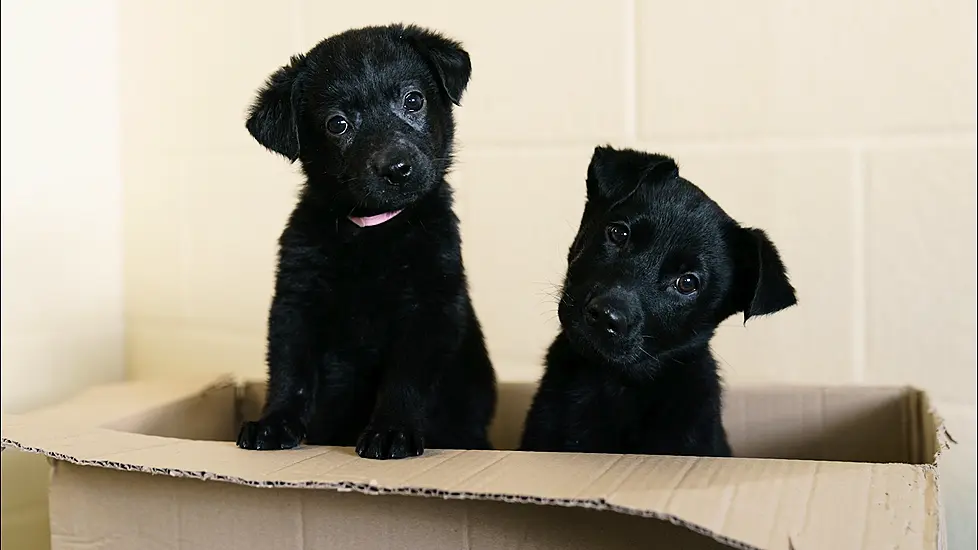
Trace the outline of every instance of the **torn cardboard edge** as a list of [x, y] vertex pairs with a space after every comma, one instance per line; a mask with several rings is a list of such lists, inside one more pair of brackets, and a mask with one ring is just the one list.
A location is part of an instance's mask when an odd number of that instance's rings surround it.
[[417, 487], [383, 487], [368, 483], [340, 482], [327, 483], [317, 482], [298, 483], [282, 482], [263, 482], [200, 471], [188, 471], [176, 469], [156, 468], [105, 460], [84, 460], [63, 454], [25, 446], [3, 437], [3, 448], [11, 447], [23, 452], [42, 455], [52, 460], [66, 462], [74, 465], [106, 468], [114, 470], [228, 483], [257, 488], [332, 490], [340, 492], [356, 492], [368, 495], [393, 495], [432, 498], [436, 497], [448, 500], [467, 500], [490, 501], [517, 504], [528, 504], [607, 511], [664, 521], [687, 529], [698, 534], [709, 537], [727, 546], [741, 550], [760, 550], [764, 549], [733, 539], [670, 514], [610, 504], [602, 499], [577, 499], [537, 497], [533, 496], [466, 492], [449, 492], [436, 489]]
[[[923, 391], [915, 390], [915, 394], [919, 396], [919, 403], [918, 414], [923, 421], [923, 429], [934, 433], [935, 441], [935, 448], [923, 450], [926, 458], [927, 451], [932, 451], [930, 455], [935, 483], [935, 499], [938, 510], [938, 548], [947, 548], [947, 531], [945, 522], [946, 514], [944, 500], [941, 494], [940, 474], [939, 467], [941, 457], [944, 451], [950, 449], [951, 444], [957, 443], [948, 431], [943, 417], [930, 402], [928, 395]], [[930, 438], [917, 438], [925, 440]], [[933, 424], [928, 426], [928, 422]]]
[[[691, 474], [698, 465], [711, 480], [726, 468], [752, 472], [757, 479], [777, 479], [779, 475], [811, 476], [810, 491], [814, 491], [818, 477], [846, 480], [855, 475], [870, 478], [866, 490], [871, 492], [875, 466], [896, 467], [893, 472], [912, 489], [934, 483], [933, 503], [923, 490], [921, 517], [906, 520], [943, 542], [942, 505], [938, 496], [936, 464], [951, 440], [942, 421], [923, 392], [905, 387], [911, 417], [906, 440], [917, 447], [909, 451], [919, 464], [870, 464], [734, 458], [715, 459], [626, 455], [572, 455], [568, 453], [519, 453], [511, 451], [436, 451], [426, 454], [428, 462], [439, 456], [447, 457], [422, 470], [425, 457], [396, 462], [403, 466], [392, 469], [392, 462], [364, 461], [336, 448], [316, 448], [318, 453], [263, 473], [234, 467], [271, 456], [286, 457], [286, 451], [246, 455], [228, 442], [188, 440], [135, 433], [153, 417], [164, 417], [198, 403], [226, 402], [232, 430], [241, 419], [246, 387], [227, 375], [204, 383], [134, 382], [94, 388], [62, 404], [25, 415], [4, 415], [2, 445], [72, 464], [264, 488], [321, 489], [377, 495], [400, 495], [459, 500], [479, 500], [599, 510], [666, 521], [735, 548], [764, 548], [749, 537], [734, 537], [724, 532], [725, 521], [718, 528], [701, 517], [725, 517], [735, 503], [729, 497], [722, 512], [710, 494], [698, 494], [687, 510], [674, 510], [673, 495], [687, 488], [691, 493], [703, 493], [702, 480]], [[471, 457], [475, 467], [462, 480], [409, 484], [410, 478], [420, 478], [461, 455]], [[669, 493], [658, 507], [642, 494], [643, 482], [659, 476], [647, 493]], [[548, 461], [543, 470], [554, 482], [541, 484], [539, 475], [521, 476], [522, 467], [539, 471], [541, 461]], [[181, 449], [170, 457], [152, 457], [143, 452], [179, 445]], [[749, 496], [750, 484], [732, 479], [734, 495]], [[128, 453], [151, 457], [142, 461], [105, 458]], [[497, 476], [488, 476], [504, 460], [517, 462]], [[283, 475], [305, 463], [306, 479]], [[506, 483], [514, 476], [539, 490], [519, 490], [520, 483]], [[576, 461], [584, 461], [589, 468], [561, 471]], [[580, 486], [580, 471], [598, 471]], [[393, 470], [411, 470], [416, 470], [406, 477], [391, 474]], [[599, 482], [607, 476], [616, 479], [601, 490]], [[310, 476], [314, 462], [328, 466]], [[213, 468], [187, 467], [206, 464], [210, 457]], [[914, 502], [916, 494], [905, 493], [902, 498]], [[671, 479], [671, 487], [662, 488], [662, 479]], [[803, 506], [811, 507], [812, 492]], [[790, 538], [805, 534], [783, 532]]]

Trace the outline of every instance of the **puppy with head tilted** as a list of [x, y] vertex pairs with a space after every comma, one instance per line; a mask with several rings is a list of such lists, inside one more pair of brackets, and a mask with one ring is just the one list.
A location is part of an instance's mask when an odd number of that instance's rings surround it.
[[268, 322], [267, 354], [268, 382], [266, 405], [261, 418], [243, 424], [237, 442], [239, 448], [263, 450], [292, 448], [304, 440], [311, 444], [353, 446], [362, 458], [387, 459], [421, 455], [424, 448], [489, 449], [487, 431], [495, 406], [495, 378], [469, 294], [463, 266], [458, 221], [445, 177], [451, 162], [454, 133], [453, 106], [458, 104], [471, 74], [470, 57], [459, 43], [415, 26], [391, 25], [350, 30], [327, 39], [272, 74], [252, 108], [246, 126], [254, 138], [268, 149], [300, 163], [306, 179], [300, 197], [279, 240], [278, 270]]
[[677, 164], [666, 156], [599, 146], [594, 152], [586, 177], [587, 200], [580, 228], [568, 254], [568, 268], [558, 309], [561, 330], [547, 353], [545, 371], [528, 416], [521, 446], [522, 450], [711, 456], [731, 456], [721, 416], [722, 391], [716, 364], [708, 344], [719, 322], [741, 311], [745, 318], [774, 313], [797, 303], [777, 249], [762, 230], [740, 226], [696, 186], [679, 176]]

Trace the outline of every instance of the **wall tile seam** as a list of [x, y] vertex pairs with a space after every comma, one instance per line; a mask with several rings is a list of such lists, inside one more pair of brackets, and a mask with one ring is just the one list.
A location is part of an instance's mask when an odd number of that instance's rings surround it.
[[138, 332], [188, 332], [197, 335], [218, 335], [223, 337], [246, 338], [260, 337], [264, 341], [265, 335], [265, 330], [263, 326], [252, 330], [245, 329], [240, 324], [224, 323], [213, 320], [202, 320], [198, 317], [184, 318], [178, 318], [141, 314], [135, 316], [131, 315], [127, 317], [125, 325], [127, 329], [127, 338]]
[[[642, 143], [658, 142], [684, 148], [696, 147], [705, 149], [730, 147], [739, 148], [751, 147], [756, 148], [842, 147], [853, 146], [865, 147], [954, 146], [962, 144], [973, 145], [976, 141], [976, 132], [955, 132], [947, 134], [936, 133], [930, 134], [889, 134], [841, 135], [824, 137], [814, 136], [790, 136], [766, 135], [716, 138], [680, 136], [642, 136], [628, 137], [623, 135], [616, 138], [601, 136], [571, 140], [469, 140], [461, 142], [455, 154], [463, 154], [471, 149], [521, 151], [531, 148], [538, 149], [570, 149], [593, 146], [600, 142], [624, 141]], [[154, 145], [153, 150], [162, 156], [190, 158], [206, 158], [216, 155], [266, 155], [268, 151], [242, 146], [209, 146], [175, 147]], [[300, 171], [296, 168], [295, 174], [299, 177]]]
[[[755, 150], [759, 151], [768, 150], [774, 151], [812, 149], [857, 149], [861, 150], [915, 147], [956, 148], [974, 147], [978, 141], [978, 133], [968, 132], [958, 134], [944, 135], [940, 134], [926, 135], [909, 134], [885, 136], [805, 137], [784, 138], [780, 137], [767, 137], [717, 140], [699, 139], [690, 140], [680, 139], [649, 139], [637, 136], [634, 140], [621, 140], [631, 146], [665, 146], [669, 148], [696, 151]], [[588, 141], [566, 142], [557, 143], [550, 141], [526, 142], [468, 142], [459, 155], [460, 159], [467, 155], [508, 153], [523, 156], [538, 154], [558, 154], [578, 151], [583, 148], [590, 148], [596, 144], [610, 141], [596, 138]], [[610, 140], [611, 144], [615, 145], [614, 140]]]
[[[524, 153], [528, 150], [547, 151], [572, 150], [588, 147], [605, 142], [622, 145], [659, 143], [678, 148], [689, 149], [760, 148], [785, 149], [818, 147], [825, 148], [859, 147], [864, 148], [909, 147], [951, 147], [963, 145], [974, 145], [978, 139], [978, 132], [972, 128], [964, 131], [932, 132], [905, 132], [823, 135], [804, 135], [762, 134], [720, 137], [667, 135], [651, 136], [637, 134], [630, 136], [626, 128], [618, 137], [600, 136], [590, 138], [549, 140], [537, 139], [498, 140], [494, 139], [471, 139], [460, 141], [456, 149], [456, 155], [463, 155], [472, 150]], [[153, 146], [153, 151], [162, 156], [189, 158], [205, 158], [215, 155], [268, 155], [262, 148], [242, 145], [175, 146], [163, 144]], [[302, 177], [299, 169], [295, 166], [295, 177]]]
[[869, 312], [868, 285], [868, 210], [867, 206], [868, 196], [868, 168], [865, 163], [865, 153], [861, 147], [855, 145], [851, 150], [851, 180], [850, 185], [853, 193], [851, 219], [853, 235], [852, 261], [853, 269], [853, 289], [854, 296], [852, 314], [853, 341], [852, 356], [853, 380], [857, 383], [865, 382], [868, 357], [868, 316]]
[[639, 22], [636, 0], [625, 0], [623, 12], [624, 16], [624, 28], [623, 39], [625, 43], [624, 54], [625, 59], [624, 82], [624, 100], [625, 104], [624, 115], [624, 144], [632, 146], [638, 142], [639, 130], [639, 93], [638, 76], [639, 72], [638, 61], [638, 42]]
[[305, 42], [303, 39], [305, 34], [303, 25], [305, 12], [304, 8], [304, 2], [300, 0], [289, 0], [291, 4], [290, 37], [290, 46], [293, 52], [298, 53], [300, 52]]
[[923, 146], [952, 147], [964, 145], [974, 145], [978, 139], [978, 131], [965, 131], [922, 133], [859, 134], [815, 135], [800, 135], [790, 136], [773, 134], [749, 136], [705, 137], [678, 137], [658, 136], [654, 138], [639, 136], [638, 141], [643, 143], [658, 142], [684, 148], [718, 149], [729, 148], [763, 148], [780, 149], [803, 148], [842, 148], [857, 147], [865, 149], [872, 148], [907, 147]]

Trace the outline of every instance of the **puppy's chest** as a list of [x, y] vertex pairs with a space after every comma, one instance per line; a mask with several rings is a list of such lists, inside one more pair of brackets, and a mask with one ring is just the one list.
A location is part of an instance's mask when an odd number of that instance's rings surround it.
[[320, 273], [320, 293], [331, 302], [369, 303], [388, 301], [402, 301], [414, 293], [424, 293], [427, 289], [436, 288], [443, 283], [448, 275], [433, 254], [417, 251], [413, 254], [408, 250], [372, 250], [365, 248], [360, 250], [342, 250], [329, 255], [324, 259]]
[[317, 275], [313, 300], [314, 306], [326, 325], [335, 344], [345, 347], [375, 346], [395, 333], [414, 326], [414, 321], [422, 311], [441, 308], [440, 304], [453, 302], [454, 276], [436, 252], [424, 247], [414, 246], [407, 240], [402, 247], [386, 246], [373, 246], [368, 242], [329, 249], [323, 254]]
[[683, 430], [681, 426], [677, 425], [678, 417], [671, 421], [669, 411], [672, 405], [668, 397], [649, 392], [638, 392], [624, 387], [593, 387], [587, 396], [581, 395], [577, 398], [568, 432], [571, 437], [578, 433], [585, 439], [600, 443], [620, 452], [622, 448], [636, 451], [641, 447], [645, 447], [650, 438], [668, 437], [671, 432]]

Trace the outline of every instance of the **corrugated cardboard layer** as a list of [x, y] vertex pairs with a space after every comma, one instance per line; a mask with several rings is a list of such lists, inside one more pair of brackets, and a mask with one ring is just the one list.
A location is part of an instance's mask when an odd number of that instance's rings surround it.
[[[193, 424], [193, 437], [215, 439], [232, 430], [243, 407], [234, 405], [234, 387], [225, 380], [201, 390], [200, 386], [124, 385], [100, 389], [50, 411], [3, 418], [3, 444], [75, 464], [227, 482], [257, 487], [318, 489], [541, 504], [611, 511], [673, 522], [732, 546], [748, 548], [785, 548], [789, 539], [796, 548], [936, 548], [940, 527], [933, 465], [860, 463], [798, 460], [720, 459], [616, 455], [431, 450], [421, 457], [397, 461], [362, 461], [348, 448], [302, 447], [295, 450], [259, 453], [242, 451], [229, 442], [180, 439], [119, 431], [123, 429], [176, 435], [172, 420]], [[785, 416], [812, 422], [817, 432], [836, 422], [844, 424], [846, 407], [855, 411], [857, 422], [875, 397], [881, 403], [894, 402], [895, 390], [871, 390], [861, 406], [850, 395], [843, 399], [823, 390], [821, 399], [839, 399], [839, 407], [812, 413], [803, 405], [785, 410]], [[772, 404], [788, 397], [779, 389], [747, 401], [773, 410], [765, 413], [772, 420], [749, 437], [773, 438], [771, 432], [779, 433]], [[883, 451], [911, 463], [914, 453], [903, 444], [883, 443]], [[904, 444], [913, 410], [905, 423], [894, 427]], [[859, 455], [867, 451], [866, 441], [851, 440]], [[747, 421], [735, 430], [751, 431]]]
[[53, 550], [214, 550], [219, 549], [254, 550], [400, 550], [628, 550], [650, 548], [674, 550], [716, 550], [726, 547], [711, 539], [667, 523], [605, 511], [470, 500], [450, 500], [401, 496], [372, 496], [354, 493], [292, 489], [257, 489], [231, 484], [206, 482], [58, 463], [51, 487]]

